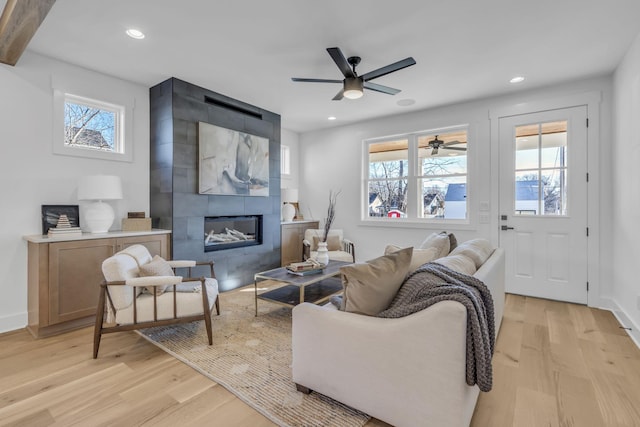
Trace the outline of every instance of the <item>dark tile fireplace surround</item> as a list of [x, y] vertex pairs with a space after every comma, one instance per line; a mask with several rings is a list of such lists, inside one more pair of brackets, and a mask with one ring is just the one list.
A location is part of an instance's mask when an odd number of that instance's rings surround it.
[[[170, 78], [150, 89], [151, 129], [150, 164], [150, 216], [156, 220], [155, 226], [172, 230], [172, 258], [179, 259], [213, 260], [221, 291], [252, 283], [254, 273], [280, 266], [280, 116], [276, 114], [174, 78]], [[269, 142], [269, 197], [260, 197], [198, 194], [198, 152], [197, 125], [199, 121], [268, 138]], [[235, 231], [250, 236], [241, 242], [236, 242], [223, 247], [205, 251], [206, 235], [210, 234], [205, 225], [206, 218], [218, 218], [220, 223], [233, 216], [243, 218], [259, 218], [255, 240], [250, 235], [254, 233], [244, 225], [237, 224], [241, 229]], [[222, 239], [226, 237], [220, 236], [212, 239]], [[221, 234], [219, 229], [212, 234]], [[233, 228], [226, 224], [223, 228]]]

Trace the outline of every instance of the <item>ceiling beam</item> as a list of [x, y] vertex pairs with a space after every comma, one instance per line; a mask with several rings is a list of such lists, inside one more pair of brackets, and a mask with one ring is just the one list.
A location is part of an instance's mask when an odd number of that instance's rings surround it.
[[55, 0], [8, 0], [0, 18], [0, 62], [6, 64], [14, 66], [26, 48], [31, 39], [55, 2]]

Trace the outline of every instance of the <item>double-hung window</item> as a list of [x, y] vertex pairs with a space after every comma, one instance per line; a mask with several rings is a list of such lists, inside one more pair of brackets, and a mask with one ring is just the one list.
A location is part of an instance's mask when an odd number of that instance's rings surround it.
[[386, 139], [378, 139], [366, 141], [365, 184], [364, 200], [366, 207], [365, 219], [374, 219], [389, 221], [416, 220], [422, 222], [449, 220], [467, 220], [467, 144], [468, 140], [466, 126], [441, 130], [407, 134]]

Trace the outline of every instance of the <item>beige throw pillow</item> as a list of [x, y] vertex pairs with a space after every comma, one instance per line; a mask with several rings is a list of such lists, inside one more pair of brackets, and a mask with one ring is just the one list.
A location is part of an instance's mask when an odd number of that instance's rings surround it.
[[[438, 252], [437, 248], [432, 247], [425, 249], [413, 249], [412, 257], [409, 268], [409, 273], [415, 270], [424, 264], [433, 261], [436, 257]], [[388, 245], [385, 249], [384, 255], [388, 255], [398, 251], [403, 248], [393, 245]]]
[[457, 272], [471, 276], [476, 273], [476, 268], [473, 260], [466, 256], [462, 254], [458, 254], [454, 255], [450, 254], [450, 255], [438, 259], [434, 261], [434, 262], [445, 266]]
[[343, 290], [343, 307], [344, 311], [373, 316], [386, 309], [390, 304], [404, 280], [409, 270], [413, 249], [411, 247], [365, 262], [341, 267]]
[[420, 249], [436, 248], [436, 258], [444, 257], [449, 254], [450, 250], [450, 241], [449, 237], [446, 233], [433, 233], [424, 240], [420, 246]]
[[[139, 277], [158, 276], [173, 276], [175, 275], [169, 263], [160, 256], [156, 255], [150, 262], [139, 267]], [[160, 295], [166, 290], [166, 286], [150, 286], [146, 288], [147, 292], [151, 294], [155, 291], [156, 295]]]
[[[328, 251], [338, 251], [342, 249], [340, 242], [340, 237], [337, 235], [329, 235], [326, 242]], [[320, 239], [318, 236], [313, 236], [313, 251], [317, 250]]]
[[451, 253], [451, 255], [463, 254], [469, 258], [474, 262], [476, 269], [478, 269], [489, 258], [493, 251], [493, 247], [489, 241], [485, 239], [473, 239], [464, 242], [457, 246]]

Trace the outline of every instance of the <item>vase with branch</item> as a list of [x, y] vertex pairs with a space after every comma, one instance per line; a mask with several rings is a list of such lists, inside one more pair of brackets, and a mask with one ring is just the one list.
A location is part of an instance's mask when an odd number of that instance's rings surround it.
[[331, 227], [335, 218], [337, 197], [341, 191], [336, 192], [330, 191], [329, 194], [329, 203], [327, 211], [327, 215], [324, 221], [323, 235], [319, 237], [316, 259], [318, 262], [324, 265], [327, 265], [329, 261], [327, 245], [327, 240], [329, 233]]

